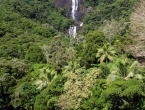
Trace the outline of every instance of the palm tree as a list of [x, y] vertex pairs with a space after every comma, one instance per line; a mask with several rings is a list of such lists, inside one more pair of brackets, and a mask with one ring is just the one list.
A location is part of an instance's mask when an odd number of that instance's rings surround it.
[[127, 79], [131, 78], [142, 79], [143, 78], [141, 74], [138, 73], [140, 73], [139, 70], [139, 66], [137, 65], [139, 65], [138, 61], [134, 61], [131, 65], [131, 66], [128, 67], [128, 75], [124, 78]]
[[56, 77], [56, 71], [52, 69], [48, 68], [43, 68], [39, 70], [41, 71], [40, 72], [39, 79], [33, 82], [35, 83], [32, 83], [38, 87], [36, 88], [42, 90], [44, 88], [49, 84], [53, 81], [52, 80]]
[[122, 58], [117, 58], [115, 62], [116, 66], [118, 69], [119, 74], [123, 77], [126, 77], [128, 73], [128, 68], [130, 65], [129, 61], [130, 63], [129, 59], [128, 59], [124, 57], [120, 57]]
[[110, 70], [109, 74], [110, 73], [107, 77], [106, 82], [109, 83], [115, 80], [120, 78], [119, 68], [115, 66], [115, 65], [114, 63], [110, 69]]
[[103, 61], [106, 61], [107, 64], [108, 60], [111, 61], [114, 59], [115, 53], [116, 53], [114, 48], [112, 46], [111, 47], [109, 43], [105, 44], [104, 45], [102, 48], [98, 49], [98, 51], [96, 55], [96, 59], [97, 57], [99, 62], [100, 61], [101, 64]]
[[119, 78], [122, 78], [126, 80], [134, 78], [142, 80], [143, 79], [142, 75], [141, 75], [139, 70], [140, 70], [138, 61], [134, 61], [130, 63], [129, 64], [129, 60], [126, 58], [122, 59], [124, 58], [117, 58], [115, 62], [113, 64], [111, 68], [110, 66], [110, 74], [108, 76], [106, 82], [107, 80], [107, 84], [108, 83], [115, 80]]
[[141, 75], [139, 74], [140, 72], [139, 71], [140, 67], [139, 69], [139, 65], [138, 61], [136, 61], [130, 62], [129, 59], [125, 58], [122, 58], [118, 60], [117, 63], [118, 71], [122, 77], [126, 79], [133, 78], [137, 78], [141, 79]]
[[67, 64], [69, 65], [64, 66], [63, 69], [62, 73], [67, 75], [67, 74], [71, 73], [75, 73], [76, 70], [80, 68], [80, 63], [79, 65], [78, 61], [71, 61]]

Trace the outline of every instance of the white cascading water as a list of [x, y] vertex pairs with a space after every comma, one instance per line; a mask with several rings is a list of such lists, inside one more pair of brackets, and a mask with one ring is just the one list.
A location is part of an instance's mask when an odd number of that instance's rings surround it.
[[80, 27], [84, 26], [83, 25], [83, 23], [80, 23]]
[[72, 17], [75, 21], [76, 18], [75, 17], [76, 12], [78, 8], [78, 0], [72, 0], [72, 10], [71, 15], [72, 13]]
[[69, 33], [70, 37], [74, 37], [75, 38], [77, 34], [76, 32], [77, 30], [76, 26], [71, 26], [69, 29]]
[[[76, 20], [76, 16], [75, 18], [76, 15], [76, 11], [78, 10], [78, 0], [72, 0], [72, 6], [71, 17], [75, 20]], [[77, 34], [77, 27], [75, 26], [71, 26], [69, 29], [69, 33], [70, 37], [74, 37], [75, 38]]]

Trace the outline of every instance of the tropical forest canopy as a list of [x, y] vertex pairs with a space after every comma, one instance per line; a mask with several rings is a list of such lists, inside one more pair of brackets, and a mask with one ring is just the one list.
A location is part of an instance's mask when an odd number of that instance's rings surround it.
[[145, 0], [84, 0], [84, 4], [81, 5], [87, 9], [87, 13], [83, 19], [84, 26], [79, 28], [82, 32], [77, 34], [76, 38], [69, 37], [67, 32], [70, 25], [73, 25], [74, 20], [66, 16], [68, 12], [63, 8], [56, 7], [54, 0], [1, 0], [0, 3], [0, 109], [3, 110], [145, 110], [145, 56], [141, 54], [138, 58], [139, 51], [145, 51], [144, 43], [145, 27], [143, 16], [145, 16], [142, 12], [145, 10]]

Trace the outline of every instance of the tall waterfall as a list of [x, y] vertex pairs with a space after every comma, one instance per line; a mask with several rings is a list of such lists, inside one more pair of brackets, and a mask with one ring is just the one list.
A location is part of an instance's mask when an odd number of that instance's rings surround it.
[[76, 12], [78, 8], [78, 0], [72, 0], [72, 11], [71, 15], [72, 13], [72, 17], [75, 21], [76, 19], [75, 17], [76, 13]]
[[[72, 4], [71, 9], [72, 7], [71, 16], [74, 20], [76, 20], [76, 14], [78, 13], [76, 13], [78, 9], [78, 0], [72, 0]], [[75, 38], [77, 34], [77, 26], [70, 26], [69, 31], [69, 33], [70, 37], [74, 37]]]

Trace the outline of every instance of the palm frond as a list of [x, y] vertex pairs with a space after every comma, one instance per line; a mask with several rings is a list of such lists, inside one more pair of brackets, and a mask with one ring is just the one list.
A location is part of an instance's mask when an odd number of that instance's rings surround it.
[[134, 73], [133, 72], [129, 72], [129, 73], [126, 78], [133, 78], [134, 77]]
[[135, 77], [137, 79], [142, 80], [143, 78], [144, 77], [140, 74], [136, 74]]
[[106, 56], [104, 53], [103, 57], [102, 55], [99, 60], [101, 64], [104, 60], [105, 60]]
[[119, 78], [120, 78], [119, 74], [115, 73], [110, 73], [112, 74], [109, 74], [106, 80], [107, 84]]
[[130, 69], [130, 70], [134, 70], [138, 65], [139, 64], [138, 61], [135, 61], [131, 64]]
[[113, 61], [113, 56], [107, 55], [107, 58], [111, 61]]

